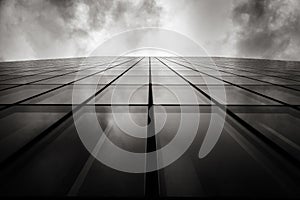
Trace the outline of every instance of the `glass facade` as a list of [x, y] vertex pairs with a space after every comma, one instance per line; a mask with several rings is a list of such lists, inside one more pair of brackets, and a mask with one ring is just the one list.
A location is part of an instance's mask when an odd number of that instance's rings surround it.
[[[149, 196], [174, 197], [298, 197], [300, 189], [300, 71], [298, 62], [293, 62], [224, 58], [214, 58], [217, 67], [213, 66], [208, 58], [192, 57], [188, 58], [170, 57], [122, 57], [111, 62], [111, 57], [84, 58], [0, 63], [0, 195], [87, 196], [145, 197]], [[150, 173], [127, 173], [110, 168], [93, 157], [84, 146], [78, 134], [74, 121], [87, 123], [95, 115], [99, 124], [107, 136], [97, 154], [110, 154], [114, 158], [119, 157], [105, 148], [111, 142], [120, 148], [130, 152], [145, 153], [161, 149], [173, 140], [179, 128], [182, 113], [190, 114], [195, 113], [199, 114], [198, 129], [194, 140], [179, 159], [166, 167]], [[199, 151], [211, 123], [212, 116], [220, 116], [215, 107], [226, 113], [225, 123], [220, 137], [209, 154], [203, 158], [199, 158]], [[145, 128], [154, 118], [156, 136], [148, 137], [150, 129]], [[188, 127], [184, 132], [183, 139], [193, 134]], [[122, 120], [125, 127], [121, 128], [114, 117]], [[162, 154], [156, 155], [163, 162], [168, 159]], [[84, 124], [88, 129], [94, 129], [95, 124]], [[128, 125], [133, 121], [139, 128], [133, 128]], [[77, 117], [72, 118], [75, 111]], [[191, 93], [195, 94], [193, 99]]]

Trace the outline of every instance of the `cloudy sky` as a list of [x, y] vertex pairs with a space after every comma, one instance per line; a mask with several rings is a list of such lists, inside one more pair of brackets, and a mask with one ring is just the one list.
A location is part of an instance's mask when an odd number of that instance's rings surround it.
[[171, 0], [122, 0], [118, 1], [106, 0], [0, 0], [0, 61], [85, 56], [100, 43], [105, 41], [112, 36], [121, 32], [138, 28], [149, 27], [160, 27], [176, 31], [183, 34], [201, 44], [211, 56], [247, 57], [294, 60], [300, 60], [300, 0], [294, 0]]

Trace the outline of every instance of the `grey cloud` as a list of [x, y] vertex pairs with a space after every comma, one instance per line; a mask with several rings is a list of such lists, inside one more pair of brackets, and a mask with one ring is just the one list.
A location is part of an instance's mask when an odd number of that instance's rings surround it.
[[[77, 12], [77, 6], [81, 4], [86, 6], [88, 10], [88, 16], [87, 23], [88, 27], [85, 27], [86, 28], [93, 29], [101, 29], [105, 23], [106, 19], [105, 19], [107, 14], [108, 14], [114, 3], [114, 1], [108, 0], [100, 0], [102, 1], [94, 0], [47, 0], [49, 1], [51, 5], [55, 6], [58, 11], [59, 14], [66, 23], [69, 23], [76, 18]], [[81, 28], [83, 29], [85, 28], [84, 27]]]
[[112, 12], [114, 21], [121, 22], [124, 27], [132, 28], [150, 26], [159, 26], [160, 24], [160, 17], [162, 10], [162, 9], [157, 3], [155, 0], [145, 0], [143, 1], [135, 1], [139, 3], [137, 3], [133, 4], [132, 2], [128, 1], [117, 1], [114, 6]]
[[[152, 26], [169, 28], [186, 34], [194, 40], [204, 44], [209, 52], [213, 55], [221, 55], [243, 57], [253, 57], [300, 60], [299, 56], [300, 48], [300, 0], [294, 0], [196, 0], [192, 1], [154, 0], [58, 0], [0, 0], [0, 57], [5, 60], [83, 56], [88, 50], [92, 49], [94, 44], [110, 36], [129, 29]], [[137, 43], [144, 36], [137, 36], [134, 41], [127, 41], [131, 43]]]
[[155, 0], [128, 1], [94, 0], [45, 0], [41, 1], [29, 0], [0, 0], [0, 55], [6, 60], [16, 60], [26, 58], [42, 58], [61, 57], [80, 56], [89, 50], [91, 44], [96, 42], [92, 34], [98, 34], [101, 38], [101, 33], [112, 34], [119, 31], [123, 31], [129, 28], [135, 28], [147, 26], [160, 25], [160, 13], [162, 10], [157, 4]]
[[292, 59], [299, 60], [299, 56], [298, 54], [300, 50], [299, 43], [300, 45], [300, 1], [270, 0], [245, 0], [243, 1], [236, 1], [232, 14], [232, 18], [237, 30], [236, 36], [237, 54], [241, 56], [266, 58], [287, 59]]

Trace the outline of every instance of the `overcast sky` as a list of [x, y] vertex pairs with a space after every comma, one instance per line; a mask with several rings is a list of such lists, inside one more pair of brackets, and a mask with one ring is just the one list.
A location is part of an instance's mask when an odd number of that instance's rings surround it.
[[98, 44], [106, 40], [115, 34], [128, 30], [144, 27], [158, 27], [170, 29], [181, 33], [196, 41], [204, 47], [211, 56], [250, 57], [276, 59], [300, 60], [300, 0], [294, 0], [171, 0], [145, 0], [141, 1], [133, 0], [107, 1], [87, 0], [0, 0], [0, 60], [4, 61], [15, 60], [51, 58], [84, 56]]

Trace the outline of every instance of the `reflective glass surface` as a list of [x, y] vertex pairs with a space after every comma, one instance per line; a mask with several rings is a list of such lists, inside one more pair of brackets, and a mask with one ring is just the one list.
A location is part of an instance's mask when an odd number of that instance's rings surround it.
[[[139, 197], [196, 197], [210, 198], [299, 197], [300, 127], [300, 74], [298, 62], [290, 62], [247, 59], [190, 57], [185, 58], [173, 57], [122, 57], [115, 60], [110, 57], [82, 58], [0, 63], [0, 196], [13, 195], [42, 196]], [[135, 166], [135, 162], [129, 162], [127, 158], [108, 148], [112, 144], [123, 151], [142, 155], [144, 159], [142, 165], [143, 169], [163, 163], [168, 163], [169, 154], [159, 151], [172, 143], [179, 136], [169, 153], [174, 154], [181, 152], [180, 156], [163, 168], [149, 172], [132, 173], [118, 170], [96, 159], [96, 155], [104, 155], [119, 166]], [[96, 144], [91, 150], [86, 147], [82, 136], [94, 132], [100, 138], [89, 141]], [[199, 150], [210, 142], [212, 138], [216, 138], [209, 153], [203, 157]], [[181, 151], [186, 139], [193, 137], [190, 145]], [[181, 129], [184, 117], [187, 117], [186, 126]], [[221, 127], [219, 133], [216, 127]]]

